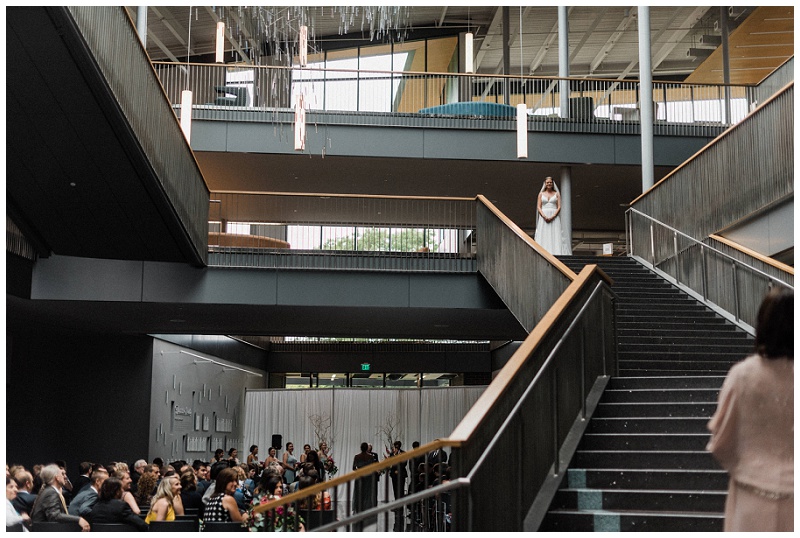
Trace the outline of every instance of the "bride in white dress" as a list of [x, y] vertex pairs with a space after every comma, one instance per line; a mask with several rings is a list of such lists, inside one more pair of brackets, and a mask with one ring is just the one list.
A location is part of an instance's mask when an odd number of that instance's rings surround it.
[[551, 177], [546, 177], [537, 199], [537, 210], [538, 216], [534, 240], [552, 255], [571, 255], [571, 241], [566, 238], [562, 227], [562, 223], [559, 214], [561, 210], [561, 200], [558, 188]]

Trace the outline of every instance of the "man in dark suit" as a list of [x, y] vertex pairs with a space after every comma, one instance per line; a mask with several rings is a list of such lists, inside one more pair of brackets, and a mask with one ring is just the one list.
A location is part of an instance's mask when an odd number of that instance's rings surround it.
[[36, 495], [31, 493], [33, 486], [33, 477], [27, 470], [21, 469], [15, 473], [14, 480], [18, 486], [18, 492], [17, 497], [11, 503], [20, 515], [24, 513], [29, 515], [32, 511], [33, 505], [36, 499]]
[[85, 461], [79, 465], [79, 475], [73, 483], [73, 496], [78, 494], [84, 487], [88, 486], [91, 482], [90, 476], [92, 471], [93, 463]]
[[82, 517], [69, 515], [66, 503], [61, 491], [66, 481], [66, 472], [57, 465], [51, 464], [43, 467], [40, 473], [43, 483], [42, 489], [38, 495], [30, 516], [33, 523], [50, 521], [57, 522], [76, 522], [83, 531], [88, 531], [90, 527], [88, 522]]
[[[405, 496], [405, 483], [407, 475], [407, 462], [404, 461], [391, 467], [389, 473], [392, 483], [392, 489], [394, 493], [395, 499], [399, 499]], [[404, 532], [405, 522], [405, 509], [397, 509], [395, 513], [394, 532]], [[401, 441], [394, 441], [391, 452], [387, 449], [387, 457], [400, 455], [406, 453], [401, 448], [402, 444]]]
[[147, 464], [146, 460], [140, 459], [134, 463], [132, 471], [130, 473], [130, 477], [132, 481], [130, 489], [131, 493], [135, 496], [138, 490], [138, 482]]
[[100, 489], [103, 483], [108, 477], [108, 473], [104, 470], [99, 470], [92, 473], [91, 478], [91, 482], [89, 486], [82, 489], [74, 498], [70, 503], [68, 510], [69, 514], [83, 517], [87, 516], [97, 501]]

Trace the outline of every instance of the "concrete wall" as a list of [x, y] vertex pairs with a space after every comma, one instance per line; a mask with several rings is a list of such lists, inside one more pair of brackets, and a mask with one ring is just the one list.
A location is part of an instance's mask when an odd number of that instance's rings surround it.
[[[203, 459], [208, 461], [216, 448], [237, 448], [242, 453], [241, 439], [243, 434], [244, 394], [246, 389], [266, 388], [266, 372], [252, 368], [245, 368], [257, 376], [238, 370], [242, 366], [156, 338], [153, 342], [152, 365], [152, 404], [150, 408], [147, 442], [150, 460], [158, 455], [166, 461]], [[205, 359], [212, 359], [219, 364], [209, 362]]]
[[87, 331], [60, 331], [49, 329], [44, 324], [29, 331], [20, 330], [7, 332], [6, 373], [6, 462], [31, 466], [37, 463], [50, 463], [59, 458], [67, 462], [69, 475], [74, 477], [79, 463], [86, 460], [104, 462], [119, 460], [131, 462], [148, 455], [147, 436], [151, 395], [152, 337], [92, 333]]

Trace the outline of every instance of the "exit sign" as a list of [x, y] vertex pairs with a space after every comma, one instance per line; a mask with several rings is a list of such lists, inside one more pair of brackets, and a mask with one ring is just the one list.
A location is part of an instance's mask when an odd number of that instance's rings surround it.
[[370, 364], [368, 363], [362, 363], [361, 366], [361, 370], [364, 371], [369, 371], [370, 369]]

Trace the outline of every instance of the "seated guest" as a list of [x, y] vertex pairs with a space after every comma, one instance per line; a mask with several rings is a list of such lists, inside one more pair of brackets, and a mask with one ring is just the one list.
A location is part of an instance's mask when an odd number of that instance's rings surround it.
[[180, 475], [181, 491], [180, 496], [183, 504], [184, 510], [195, 510], [199, 511], [203, 509], [202, 494], [197, 491], [197, 481], [194, 472], [190, 471], [187, 471]]
[[192, 468], [196, 476], [197, 482], [197, 491], [202, 494], [203, 494], [210, 484], [209, 477], [209, 464], [200, 460], [195, 460], [192, 465]]
[[98, 497], [99, 490], [103, 482], [108, 478], [108, 474], [104, 471], [95, 471], [91, 476], [91, 482], [89, 487], [85, 488], [76, 494], [73, 500], [70, 502], [68, 511], [71, 515], [75, 515], [84, 517], [90, 512]]
[[66, 472], [66, 462], [63, 460], [56, 460], [54, 463], [64, 472], [63, 483], [61, 490], [62, 494], [67, 502], [72, 499], [74, 495], [78, 493], [77, 491], [73, 491], [73, 485], [70, 480]]
[[33, 486], [33, 478], [30, 472], [22, 468], [14, 473], [14, 479], [18, 487], [18, 491], [16, 497], [11, 501], [18, 513], [30, 515], [37, 495], [31, 493]]
[[[314, 497], [310, 499], [310, 506], [309, 503], [309, 498], [303, 499], [299, 502], [299, 507], [303, 510], [309, 509], [309, 506], [311, 510], [331, 510], [331, 498], [329, 493], [326, 491], [324, 492], [318, 492]], [[316, 470], [309, 470], [299, 481], [299, 489], [301, 490], [314, 485], [319, 482], [319, 479]]]
[[127, 504], [128, 504], [131, 510], [135, 515], [139, 515], [141, 511], [136, 500], [130, 490], [132, 484], [132, 480], [128, 471], [122, 470], [120, 466], [118, 465], [115, 477], [120, 480], [122, 487], [122, 500]]
[[152, 521], [174, 521], [176, 518], [176, 514], [182, 514], [182, 509], [179, 511], [176, 506], [176, 497], [179, 501], [181, 486], [178, 477], [173, 475], [165, 478], [160, 482], [156, 493], [152, 500], [151, 508], [144, 521], [149, 524]]
[[130, 477], [132, 481], [130, 489], [130, 492], [135, 496], [137, 492], [138, 483], [139, 479], [143, 473], [147, 463], [144, 459], [138, 459], [133, 465], [133, 469], [130, 473]]
[[240, 511], [245, 512], [252, 502], [253, 497], [251, 493], [247, 488], [245, 484], [246, 478], [246, 471], [240, 466], [231, 467], [237, 474], [237, 485], [234, 494], [235, 500]]
[[155, 465], [147, 465], [137, 485], [137, 494], [134, 496], [139, 506], [150, 505], [152, 497], [155, 493], [160, 472]]
[[87, 518], [91, 525], [98, 523], [121, 523], [129, 525], [140, 531], [147, 531], [149, 528], [146, 522], [140, 517], [134, 514], [127, 503], [121, 499], [124, 492], [122, 481], [114, 476], [104, 481], [100, 489], [97, 502], [87, 516]]
[[214, 488], [215, 492], [206, 505], [203, 517], [204, 522], [241, 522], [245, 520], [239, 509], [235, 500], [234, 496], [238, 483], [238, 476], [235, 469], [230, 468], [226, 469], [222, 469], [217, 476]]
[[11, 503], [16, 499], [18, 487], [16, 481], [7, 475], [6, 484], [7, 482], [7, 511], [6, 518], [7, 530], [12, 527], [18, 530], [27, 531], [27, 529], [23, 524], [30, 522], [30, 517], [26, 514], [20, 514]]
[[[282, 478], [280, 474], [267, 469], [262, 474], [258, 485], [255, 489], [255, 497], [247, 515], [248, 530], [252, 532], [261, 532], [270, 530], [269, 513], [265, 512], [254, 512], [257, 507], [282, 497], [283, 489]], [[275, 531], [293, 530], [295, 522], [301, 532], [305, 531], [302, 515], [295, 521], [296, 512], [292, 505], [285, 508], [288, 512], [283, 516], [276, 517], [271, 523]]]
[[66, 472], [53, 463], [42, 468], [40, 474], [43, 484], [30, 515], [32, 523], [49, 521], [62, 522], [77, 522], [84, 531], [89, 531], [90, 525], [83, 517], [68, 515], [66, 503], [61, 491], [66, 479]]
[[80, 463], [79, 468], [79, 475], [76, 479], [73, 484], [73, 493], [76, 494], [80, 492], [84, 487], [88, 486], [91, 482], [91, 474], [93, 470], [91, 462], [85, 461]]

